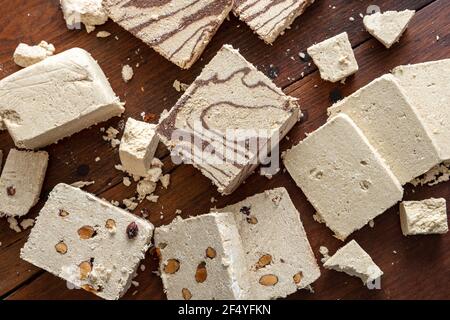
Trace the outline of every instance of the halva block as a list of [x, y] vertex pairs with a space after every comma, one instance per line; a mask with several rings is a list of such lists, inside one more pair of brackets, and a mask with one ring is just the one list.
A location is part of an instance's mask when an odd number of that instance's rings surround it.
[[360, 229], [370, 221], [401, 200], [403, 193], [401, 185], [381, 157], [354, 122], [344, 113], [332, 118], [324, 125], [312, 133], [300, 143], [285, 153], [284, 158], [284, 163], [289, 173], [296, 183], [300, 187], [316, 210], [319, 217], [335, 234], [337, 238], [343, 240], [354, 231]]
[[54, 46], [42, 40], [38, 45], [32, 46], [24, 43], [20, 43], [16, 49], [13, 56], [14, 62], [18, 65], [22, 67], [27, 67], [31, 65], [39, 62], [54, 54], [55, 50]]
[[280, 34], [282, 34], [292, 24], [295, 19], [303, 13], [308, 6], [314, 2], [314, 0], [285, 0], [277, 1], [255, 0], [235, 0], [234, 3], [233, 12], [244, 22], [262, 39], [268, 44], [272, 44]]
[[252, 299], [274, 299], [286, 296], [310, 285], [320, 276], [320, 271], [303, 226], [300, 217], [285, 188], [276, 188], [250, 197], [238, 203], [219, 210], [226, 212], [233, 212], [238, 228], [245, 254], [246, 262], [246, 268], [249, 272], [249, 276], [252, 293]]
[[200, 76], [194, 81], [159, 125], [157, 131], [164, 143], [186, 163], [191, 163], [213, 182], [221, 194], [230, 194], [251, 174], [265, 156], [293, 126], [299, 120], [300, 110], [297, 99], [287, 96], [264, 75], [242, 57], [237, 50], [226, 44], [203, 70]]
[[119, 115], [124, 111], [123, 105], [113, 91], [106, 77], [100, 67], [90, 54], [83, 49], [73, 48], [62, 53], [49, 57], [42, 61], [0, 80], [0, 119], [9, 132], [17, 147], [28, 149], [37, 149], [56, 142], [61, 139], [91, 126], [97, 123]]
[[355, 276], [360, 278], [364, 284], [371, 282], [381, 277], [383, 273], [380, 268], [376, 265], [372, 259], [359, 245], [354, 239], [338, 250], [337, 249], [336, 253], [325, 261], [324, 266], [326, 269], [330, 269], [346, 273], [351, 276]]
[[400, 205], [400, 218], [402, 231], [404, 235], [435, 234], [443, 234], [448, 232], [446, 201], [444, 198], [432, 198], [419, 201], [403, 201]]
[[318, 68], [322, 79], [333, 82], [336, 82], [344, 79], [358, 71], [358, 65], [347, 33], [344, 32], [331, 38], [327, 39], [308, 48], [307, 51]]
[[363, 21], [365, 28], [369, 33], [383, 44], [386, 48], [390, 48], [394, 43], [398, 42], [400, 38], [406, 29], [408, 24], [415, 14], [415, 10], [405, 10], [400, 12], [396, 11], [387, 11], [383, 13], [377, 12], [370, 15], [364, 16]]
[[155, 232], [155, 245], [160, 255], [160, 272], [167, 298], [173, 300], [202, 300], [223, 299], [227, 300], [242, 299], [248, 299], [249, 295], [248, 279], [244, 252], [234, 218], [233, 213], [212, 213], [186, 219], [177, 218], [169, 225], [157, 228]]
[[151, 168], [151, 163], [158, 145], [159, 139], [155, 131], [156, 125], [128, 118], [119, 148], [119, 154], [123, 169], [132, 175], [143, 176], [147, 176], [147, 171]]
[[21, 251], [21, 258], [63, 279], [76, 286], [93, 293], [105, 299], [118, 299], [124, 294], [130, 286], [140, 261], [150, 246], [154, 228], [152, 224], [125, 211], [80, 189], [64, 184], [58, 184], [50, 194], [49, 198], [39, 215], [28, 239]]
[[0, 216], [4, 215], [9, 216], [25, 216], [33, 206], [38, 202], [43, 183], [45, 178], [49, 157], [47, 152], [43, 151], [36, 152], [28, 151], [22, 151], [11, 149], [6, 160], [0, 179]]
[[416, 64], [400, 66], [395, 68], [392, 73], [404, 90], [409, 100], [414, 106], [424, 125], [436, 146], [441, 160], [450, 160], [450, 63], [450, 59], [434, 61]]
[[105, 0], [104, 5], [111, 19], [138, 38], [150, 46], [164, 57], [180, 67], [186, 69], [190, 68], [200, 56], [219, 27], [232, 9], [233, 0], [225, 0], [194, 1], [190, 0], [168, 0], [164, 1], [150, 0], [145, 1], [139, 0]]
[[405, 93], [392, 75], [385, 75], [376, 79], [350, 96], [334, 104], [329, 110], [330, 115], [334, 115], [340, 112], [346, 113], [364, 133], [368, 140], [386, 162], [400, 182], [404, 184], [416, 177], [426, 172], [440, 162], [437, 149], [426, 129], [416, 109], [410, 102]]

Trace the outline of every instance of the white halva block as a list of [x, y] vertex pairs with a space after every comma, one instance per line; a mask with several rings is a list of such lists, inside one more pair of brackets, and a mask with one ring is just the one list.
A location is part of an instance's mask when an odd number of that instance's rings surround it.
[[300, 187], [316, 210], [320, 218], [335, 234], [337, 238], [343, 240], [349, 235], [360, 228], [398, 202], [403, 197], [403, 189], [396, 178], [380, 156], [361, 131], [347, 115], [340, 114], [330, 120], [323, 126], [312, 133], [304, 140], [284, 154], [284, 163], [289, 173], [296, 183]]
[[426, 172], [440, 162], [437, 149], [426, 129], [416, 109], [410, 102], [405, 93], [392, 75], [383, 75], [346, 98], [338, 102], [328, 109], [331, 116], [341, 112], [347, 114], [362, 131], [372, 145], [386, 162], [402, 185], [420, 175]]
[[122, 137], [119, 149], [119, 154], [123, 169], [133, 175], [142, 176], [146, 176], [149, 169], [150, 169], [152, 160], [159, 142], [159, 138], [155, 131], [156, 129], [156, 125], [128, 118], [125, 127], [124, 133]]
[[0, 81], [0, 120], [8, 130], [18, 148], [37, 149], [56, 142], [61, 139], [112, 117], [118, 116], [124, 112], [123, 105], [113, 91], [106, 77], [100, 67], [90, 54], [83, 49], [73, 48], [62, 53], [49, 57], [42, 61], [19, 71], [5, 78]]

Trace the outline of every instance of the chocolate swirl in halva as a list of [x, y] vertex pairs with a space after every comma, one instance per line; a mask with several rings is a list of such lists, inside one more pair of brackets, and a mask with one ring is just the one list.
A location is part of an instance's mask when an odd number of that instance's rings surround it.
[[313, 0], [275, 0], [271, 1], [263, 0], [235, 0], [233, 11], [243, 21], [250, 26], [251, 29], [262, 39], [271, 45], [281, 33], [282, 34], [292, 23], [298, 16], [302, 14], [307, 7], [315, 1]]
[[109, 15], [114, 21], [150, 46], [164, 57], [182, 68], [189, 68], [199, 57], [223, 21], [231, 10], [233, 0], [213, 0], [209, 1], [201, 0], [180, 0], [176, 1], [162, 0], [105, 0], [105, 6]]
[[[202, 171], [204, 175], [211, 179], [221, 193], [229, 195], [259, 164], [259, 156], [266, 153], [272, 142], [276, 144], [299, 119], [300, 110], [296, 99], [286, 95], [267, 78], [230, 46], [225, 45], [204, 69], [201, 74], [192, 84], [165, 118], [160, 123], [157, 130], [163, 142], [186, 163], [190, 163]], [[206, 155], [202, 152], [206, 147], [211, 152]], [[189, 138], [181, 140], [177, 138], [181, 135]]]

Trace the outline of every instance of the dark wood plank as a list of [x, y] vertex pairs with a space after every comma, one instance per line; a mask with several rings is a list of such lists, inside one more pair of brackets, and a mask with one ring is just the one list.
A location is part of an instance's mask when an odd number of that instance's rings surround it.
[[[396, 208], [376, 219], [374, 230], [367, 227], [353, 235], [385, 272], [381, 291], [370, 291], [360, 285], [360, 281], [332, 271], [324, 271], [322, 276], [314, 285], [316, 294], [301, 292], [290, 297], [303, 299], [350, 298], [445, 298], [445, 290], [433, 289], [448, 278], [449, 256], [444, 250], [449, 240], [449, 236], [406, 239], [401, 235]], [[302, 99], [302, 107], [308, 114], [308, 121], [294, 128], [289, 134], [290, 140], [282, 141], [282, 150], [303, 139], [304, 135], [324, 123], [326, 116], [326, 109], [330, 104], [329, 95], [337, 86], [345, 96], [398, 64], [448, 57], [448, 24], [446, 20], [450, 13], [445, 1], [437, 1], [420, 11], [400, 43], [387, 52], [376, 40], [370, 40], [357, 48], [356, 53], [361, 69], [346, 85], [333, 85], [321, 81], [317, 72], [287, 87], [285, 91]], [[85, 46], [101, 63], [118, 93], [125, 96], [128, 104], [127, 115], [137, 116], [143, 111], [158, 113], [172, 105], [179, 96], [170, 86], [175, 78], [189, 83], [199, 71], [203, 61], [187, 72], [180, 72], [109, 22], [103, 29], [119, 34], [119, 41], [112, 39], [95, 39], [81, 32], [67, 32], [61, 21], [52, 21], [47, 29], [56, 32], [53, 39], [46, 39], [62, 46]], [[284, 81], [289, 77], [296, 78], [304, 69], [305, 63], [292, 61], [286, 53], [288, 48], [294, 48], [293, 42], [301, 45], [291, 51], [304, 51], [309, 44], [347, 29], [354, 45], [362, 42], [369, 37], [363, 30], [358, 13], [367, 7], [368, 2], [320, 1], [292, 27], [271, 49], [255, 40], [246, 27], [233, 19], [224, 25], [204, 55], [204, 61], [208, 61], [222, 43], [231, 42], [263, 70], [270, 62], [279, 67], [280, 75], [275, 81], [278, 85], [287, 86], [291, 81]], [[170, 223], [177, 208], [183, 210], [183, 217], [207, 212], [211, 206], [211, 197], [218, 198], [218, 207], [240, 200], [249, 195], [277, 186], [286, 186], [299, 210], [316, 255], [320, 245], [326, 245], [332, 252], [341, 245], [326, 227], [312, 220], [313, 209], [286, 173], [280, 173], [270, 180], [255, 174], [230, 197], [219, 197], [208, 180], [192, 167], [183, 165], [173, 170], [172, 183], [168, 190], [157, 191], [162, 196], [157, 204], [143, 203], [135, 212], [144, 206], [151, 210], [150, 221], [156, 225]], [[120, 185], [121, 174], [112, 169], [119, 158], [102, 139], [97, 126], [48, 149], [53, 154], [68, 154], [52, 162], [46, 184], [46, 192], [58, 181], [97, 180], [88, 190], [108, 199], [121, 199], [133, 195], [134, 189]], [[18, 258], [18, 252], [25, 239], [26, 233], [16, 235], [0, 222], [0, 241], [6, 240], [5, 262], [0, 262], [0, 276], [9, 275], [14, 266], [21, 268], [20, 277], [0, 287], [0, 295], [10, 291], [23, 282], [38, 277], [10, 295], [10, 299], [33, 298], [93, 298], [80, 290], [65, 290], [65, 282], [36, 269]], [[155, 299], [164, 297], [159, 277], [151, 273], [157, 267], [150, 257], [145, 260], [146, 272], [138, 272], [139, 287], [128, 292], [125, 298]], [[136, 78], [127, 86], [120, 81], [120, 66], [135, 48], [142, 48], [141, 55], [147, 59], [137, 71]], [[418, 188], [414, 194], [409, 189], [405, 198], [439, 196], [450, 199], [448, 183], [429, 188]], [[431, 1], [383, 1], [382, 9], [421, 7]], [[87, 164], [92, 168], [86, 177], [77, 176], [76, 169], [81, 164]], [[410, 289], [417, 278], [426, 278], [417, 290]], [[103, 162], [95, 166], [93, 152], [98, 150]], [[318, 28], [316, 20], [322, 12], [322, 20], [331, 19]], [[0, 61], [7, 61], [13, 49], [7, 55], [0, 50]], [[38, 0], [28, 1], [29, 8], [37, 8]], [[9, 143], [2, 133], [0, 140], [2, 148]], [[45, 9], [56, 15], [61, 14], [51, 6]], [[141, 84], [150, 87], [140, 96]], [[327, 6], [332, 3], [338, 7], [333, 10]], [[437, 29], [442, 40], [436, 42]], [[306, 72], [313, 72], [316, 68], [312, 65]], [[10, 48], [15, 48], [16, 42], [11, 40]], [[348, 20], [351, 15], [355, 18], [355, 23]], [[126, 47], [125, 54], [120, 53], [122, 47]], [[167, 161], [167, 171], [173, 169]], [[160, 211], [164, 212], [164, 219], [160, 219]], [[385, 239], [381, 244], [373, 239]], [[430, 16], [434, 21], [430, 28]], [[168, 154], [162, 149], [160, 155]], [[296, 24], [303, 27], [296, 30]], [[118, 120], [111, 120], [115, 126]]]

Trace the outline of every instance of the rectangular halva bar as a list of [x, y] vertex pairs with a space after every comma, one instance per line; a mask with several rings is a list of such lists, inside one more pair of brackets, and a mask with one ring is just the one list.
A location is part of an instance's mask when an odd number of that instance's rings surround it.
[[289, 173], [296, 183], [300, 187], [316, 210], [321, 219], [335, 234], [337, 238], [343, 240], [354, 231], [359, 229], [399, 201], [403, 195], [403, 189], [399, 182], [381, 157], [354, 122], [346, 114], [339, 114], [331, 119], [324, 125], [312, 133], [297, 145], [284, 154], [284, 163]]
[[299, 215], [285, 188], [276, 188], [250, 197], [238, 203], [226, 207], [219, 210], [225, 212], [233, 212], [245, 253], [246, 265], [252, 293], [252, 299], [273, 299], [284, 297], [310, 285], [320, 276], [320, 271], [310, 245]]
[[37, 149], [56, 142], [61, 139], [112, 117], [122, 114], [125, 109], [113, 91], [105, 75], [100, 67], [90, 54], [83, 49], [73, 48], [62, 53], [49, 57], [42, 61], [0, 80], [0, 120], [9, 132], [17, 147], [28, 149]]
[[105, 299], [118, 299], [126, 292], [130, 285], [139, 263], [150, 246], [154, 228], [152, 224], [109, 203], [79, 189], [65, 184], [58, 184], [50, 194], [49, 198], [39, 215], [28, 239], [21, 251], [21, 258], [75, 285], [93, 293]]

